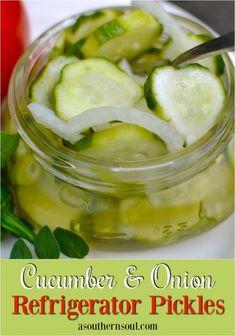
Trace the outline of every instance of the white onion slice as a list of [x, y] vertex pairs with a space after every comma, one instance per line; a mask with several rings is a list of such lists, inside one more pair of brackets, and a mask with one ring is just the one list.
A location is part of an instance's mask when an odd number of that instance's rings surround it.
[[172, 125], [171, 125], [152, 114], [130, 107], [114, 108], [116, 107], [104, 107], [87, 110], [75, 117], [74, 117], [68, 121], [65, 121], [58, 117], [56, 115], [51, 109], [37, 102], [33, 102], [28, 105], [28, 107], [36, 121], [49, 129], [59, 136], [72, 143], [74, 143], [83, 137], [82, 132], [90, 127], [107, 124], [112, 121], [118, 121], [136, 125], [144, 128], [157, 135], [164, 141], [171, 152], [177, 151], [183, 149], [183, 138]]
[[[68, 130], [67, 122], [57, 116], [56, 116], [55, 112], [46, 106], [38, 102], [33, 102], [28, 105], [28, 108], [32, 114], [37, 123], [38, 123], [44, 126], [52, 131], [59, 136], [72, 143], [73, 143], [79, 140], [77, 135], [71, 134]], [[82, 137], [81, 135], [80, 138]]]
[[176, 21], [173, 16], [167, 13], [159, 2], [159, 1], [154, 0], [150, 1], [142, 0], [143, 1], [138, 0], [134, 0], [131, 4], [134, 6], [141, 8], [146, 11], [155, 16], [163, 25], [165, 29], [170, 36], [173, 40], [176, 48], [178, 50], [179, 54], [184, 51], [191, 48], [192, 47], [186, 33], [180, 26]]
[[122, 123], [120, 122], [117, 122], [113, 123], [108, 123], [97, 125], [95, 125], [91, 128], [95, 131], [93, 132], [97, 132], [112, 128], [119, 126]]
[[115, 107], [101, 107], [87, 110], [77, 116], [74, 117], [67, 122], [67, 131], [72, 134], [76, 134], [79, 136], [83, 130], [93, 126], [107, 123], [113, 121], [119, 121], [131, 124], [133, 124], [146, 129], [160, 137], [166, 144], [170, 152], [181, 150], [183, 147], [183, 138], [172, 125], [171, 125], [152, 114], [136, 109], [132, 107], [123, 107], [119, 108]]

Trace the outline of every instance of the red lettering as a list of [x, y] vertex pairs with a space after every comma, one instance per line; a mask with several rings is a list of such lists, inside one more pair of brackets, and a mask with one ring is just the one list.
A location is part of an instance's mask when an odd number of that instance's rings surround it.
[[173, 314], [172, 309], [172, 296], [168, 295], [167, 302], [167, 314]]
[[61, 303], [60, 310], [60, 314], [66, 314], [65, 307], [65, 297], [63, 294], [61, 297], [61, 301], [60, 299]]
[[49, 301], [49, 296], [45, 295], [43, 296], [39, 299], [40, 303], [40, 315], [44, 315], [46, 314], [45, 309], [45, 303], [48, 299]]
[[49, 307], [49, 313], [50, 315], [55, 314], [55, 307], [54, 307], [56, 303], [59, 303], [60, 301], [56, 299], [50, 299], [49, 304], [50, 304]]
[[[83, 315], [88, 313], [89, 309], [88, 306], [89, 308], [89, 302], [87, 300], [83, 299], [84, 300], [80, 300], [78, 303], [78, 308], [79, 312]], [[84, 312], [83, 308], [86, 308]]]
[[125, 300], [121, 300], [119, 304], [119, 309], [120, 313], [124, 315], [128, 314], [131, 310], [131, 305], [129, 301], [124, 299]]
[[224, 303], [224, 299], [220, 299], [216, 301], [216, 306], [218, 309], [216, 310], [216, 314], [221, 315], [223, 315], [225, 311]]
[[[22, 310], [22, 313], [26, 315], [29, 314], [27, 310], [26, 303], [27, 305], [28, 299], [26, 296], [13, 296], [14, 300], [14, 310], [13, 314], [22, 314], [19, 311], [20, 306]], [[22, 302], [19, 301], [22, 300]]]
[[95, 304], [100, 302], [98, 301], [100, 300], [95, 299], [97, 300], [91, 300], [93, 299], [89, 300], [90, 305], [89, 310], [89, 314], [96, 314], [95, 311]]
[[109, 315], [110, 313], [110, 302], [106, 299], [102, 299], [101, 301], [100, 299], [100, 304], [105, 304], [99, 308], [99, 313], [102, 315], [107, 315], [105, 314]]
[[204, 314], [203, 307], [203, 297], [202, 296], [198, 296], [198, 306], [199, 310], [198, 308], [198, 314], [203, 315]]
[[80, 302], [77, 300], [72, 299], [68, 301], [68, 308], [67, 312], [68, 314], [67, 316], [69, 320], [75, 320], [77, 319], [79, 315], [77, 311], [71, 311], [77, 307], [77, 302]]
[[[40, 304], [38, 300], [34, 299], [32, 299], [29, 303], [28, 307], [31, 314], [34, 314], [32, 315], [39, 313], [39, 308], [38, 308]], [[35, 311], [34, 308], [37, 308]]]
[[181, 305], [183, 304], [183, 301], [179, 299], [178, 299], [174, 301], [173, 304], [173, 310], [176, 315], [179, 315], [183, 313], [183, 309], [182, 307], [180, 311], [178, 311], [178, 304]]
[[[161, 296], [150, 296], [151, 300], [151, 309], [150, 314], [158, 314], [157, 309], [157, 307], [161, 307], [161, 306], [165, 305], [166, 301], [165, 297]], [[158, 299], [160, 299], [160, 302], [158, 302]]]
[[210, 311], [209, 307], [210, 308], [211, 308], [215, 306], [215, 304], [213, 300], [208, 299], [208, 300], [205, 301], [204, 306], [205, 313], [209, 315], [213, 314], [215, 310], [214, 308]]
[[196, 300], [189, 300], [189, 297], [187, 296], [183, 296], [184, 298], [184, 314], [188, 315], [189, 314], [196, 314], [196, 313], [192, 306], [195, 301]]
[[131, 300], [132, 308], [131, 314], [138, 314], [137, 311], [137, 306], [138, 302], [140, 305], [142, 302], [142, 300], [138, 299], [137, 300], [133, 299]]
[[113, 316], [114, 315], [117, 315], [118, 314], [117, 309], [117, 301], [118, 301], [116, 297], [112, 297], [111, 302], [112, 309], [111, 307], [112, 311]]

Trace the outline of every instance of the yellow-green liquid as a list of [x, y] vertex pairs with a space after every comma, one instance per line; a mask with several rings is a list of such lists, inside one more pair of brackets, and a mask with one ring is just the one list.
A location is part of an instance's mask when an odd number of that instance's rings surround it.
[[183, 237], [190, 236], [205, 230], [217, 224], [230, 215], [233, 210], [233, 164], [232, 151], [227, 151], [222, 154], [205, 170], [184, 183], [165, 190], [147, 193], [137, 196], [120, 197], [120, 195], [106, 195], [83, 190], [60, 180], [44, 170], [35, 160], [22, 141], [9, 168], [10, 179], [14, 186], [14, 190], [18, 205], [18, 211], [36, 227], [46, 225], [53, 229], [58, 226], [74, 230], [90, 241], [106, 240], [106, 243], [123, 240], [134, 241], [158, 245], [173, 242]]

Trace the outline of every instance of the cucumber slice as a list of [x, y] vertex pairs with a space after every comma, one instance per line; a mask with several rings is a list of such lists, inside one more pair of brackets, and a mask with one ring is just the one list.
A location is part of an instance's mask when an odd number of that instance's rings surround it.
[[[80, 215], [84, 212], [84, 208], [79, 206], [76, 208], [65, 203], [60, 197], [60, 192], [64, 185], [67, 186], [63, 183], [60, 183], [49, 173], [42, 171], [39, 179], [35, 183], [28, 185], [17, 185], [15, 190], [19, 206], [26, 218], [30, 218], [33, 222], [35, 226], [41, 226], [48, 225], [53, 231], [57, 226], [69, 229], [72, 221], [79, 219]], [[83, 194], [80, 194], [78, 204], [80, 203], [83, 198]]]
[[80, 210], [84, 210], [85, 213], [87, 210], [90, 206], [92, 198], [90, 194], [84, 190], [77, 187], [70, 186], [66, 185], [65, 184], [62, 188], [61, 186], [59, 193], [60, 199], [63, 203], [75, 208], [79, 208]]
[[63, 119], [68, 120], [84, 111], [95, 107], [112, 106], [121, 107], [134, 105], [143, 95], [142, 87], [133, 79], [118, 67], [107, 60], [98, 58], [96, 59], [83, 60], [65, 66], [62, 72], [60, 80], [56, 86], [54, 91], [55, 97], [55, 105], [57, 114]]
[[64, 53], [66, 39], [66, 35], [68, 30], [68, 28], [60, 32], [60, 33], [56, 39], [55, 44], [50, 54], [49, 59], [50, 60], [52, 60], [61, 55]]
[[[115, 238], [124, 237], [124, 235], [119, 233], [118, 228], [118, 210], [119, 212], [118, 204], [119, 204], [117, 199], [110, 197], [98, 195], [93, 194], [93, 198], [90, 209], [80, 218], [79, 227], [81, 234], [89, 239], [110, 239]], [[72, 227], [73, 231], [77, 229], [76, 225], [75, 227]]]
[[81, 52], [81, 49], [86, 40], [86, 38], [83, 38], [79, 40], [79, 41], [72, 45], [67, 46], [65, 51], [65, 55], [68, 56], [72, 56], [74, 55], [81, 59], [83, 58], [83, 56]]
[[29, 90], [29, 94], [31, 101], [37, 101], [49, 107], [53, 107], [53, 90], [60, 77], [60, 73], [63, 67], [68, 64], [77, 61], [77, 57], [71, 57], [59, 56], [53, 60], [48, 63], [41, 71], [37, 77], [31, 85]]
[[[224, 72], [225, 65], [223, 59], [221, 55], [217, 55], [217, 56], [207, 58], [200, 61], [198, 63], [208, 68], [215, 74], [218, 76], [223, 74]], [[188, 35], [191, 40], [193, 44], [193, 47], [199, 44], [209, 41], [211, 38], [210, 36], [206, 35], [198, 34], [200, 35], [190, 34]]]
[[98, 159], [117, 161], [140, 161], [148, 159], [160, 157], [168, 154], [167, 148], [163, 141], [158, 138], [157, 136], [146, 130], [137, 126], [128, 124], [121, 124], [121, 125], [98, 132], [93, 134], [90, 147], [84, 150], [81, 150], [80, 153], [90, 157], [94, 157]]
[[[223, 74], [225, 66], [223, 59], [221, 55], [218, 55], [213, 57], [209, 57], [197, 62], [197, 63], [210, 69], [211, 72], [219, 76]], [[162, 58], [165, 59], [172, 61], [179, 55], [178, 49], [176, 48], [175, 44], [172, 39], [169, 39], [165, 44], [162, 50]], [[189, 33], [187, 36], [191, 48], [192, 48], [211, 39], [211, 37], [207, 35], [195, 34]]]
[[68, 147], [78, 152], [87, 148], [90, 147], [91, 143], [92, 143], [92, 139], [93, 133], [89, 135], [87, 135], [85, 136], [75, 143], [76, 144], [71, 145], [68, 141], [68, 144], [64, 144]]
[[192, 64], [181, 69], [177, 69], [171, 66], [163, 66], [155, 69], [149, 77], [145, 84], [145, 96], [149, 107], [159, 116], [173, 124], [179, 132], [184, 136], [188, 144], [194, 142], [207, 132], [214, 124], [224, 104], [225, 98], [225, 90], [220, 79], [210, 72], [208, 69], [197, 64]]
[[41, 167], [37, 161], [35, 160], [31, 154], [25, 154], [20, 157], [19, 156], [11, 171], [11, 175], [13, 183], [17, 185], [23, 186], [30, 185], [36, 182], [40, 177], [42, 171]]
[[137, 58], [132, 61], [131, 64], [132, 68], [135, 73], [144, 73], [149, 74], [152, 70], [154, 67], [168, 64], [170, 62], [166, 59], [163, 59], [162, 56], [161, 50], [157, 48], [151, 48]]
[[172, 38], [169, 38], [165, 43], [161, 51], [161, 56], [162, 58], [167, 60], [172, 61], [179, 55], [179, 52], [177, 48], [175, 48], [175, 43], [174, 43]]
[[85, 15], [81, 15], [77, 20], [73, 26], [71, 26], [66, 35], [66, 39], [69, 44], [71, 45], [76, 43], [80, 40], [87, 37], [88, 36], [94, 32], [97, 28], [114, 19], [124, 13], [123, 12], [123, 11], [116, 9], [105, 9], [101, 10], [97, 10], [91, 14]]
[[[110, 239], [125, 238], [125, 234], [119, 233], [118, 226], [118, 208], [112, 209], [92, 213], [85, 216], [82, 216], [79, 222], [79, 226], [80, 234], [90, 240]], [[78, 228], [78, 226], [71, 225], [71, 229], [76, 232]]]
[[177, 236], [181, 236], [198, 223], [199, 219], [199, 215], [200, 203], [198, 202], [191, 204], [186, 204], [182, 206], [154, 208], [145, 197], [134, 197], [121, 200], [120, 205], [120, 217], [123, 224], [123, 228], [126, 232], [127, 228], [133, 232], [133, 239], [147, 243], [160, 242], [164, 243], [169, 242], [170, 239], [176, 239]]
[[88, 38], [81, 50], [85, 58], [97, 56], [102, 56], [114, 61], [117, 61], [124, 58], [127, 59], [131, 59], [137, 56], [144, 51], [150, 48], [160, 35], [162, 28], [159, 22], [149, 14], [138, 9], [134, 9], [107, 23], [100, 27], [92, 34]]
[[184, 29], [180, 26], [173, 16], [165, 10], [160, 1], [133, 0], [132, 3], [133, 6], [136, 6], [150, 13], [159, 20], [159, 22], [163, 25], [164, 29], [165, 32], [175, 41], [177, 41], [175, 47], [178, 51], [179, 54], [185, 50], [189, 49], [190, 48], [188, 40], [186, 36], [187, 34]]

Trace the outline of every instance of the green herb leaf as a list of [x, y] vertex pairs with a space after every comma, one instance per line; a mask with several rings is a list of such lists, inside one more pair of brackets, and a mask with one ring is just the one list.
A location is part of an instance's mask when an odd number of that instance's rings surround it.
[[10, 157], [15, 151], [16, 150], [20, 139], [19, 134], [10, 134], [3, 132], [1, 132], [1, 168], [3, 168], [6, 166], [7, 162]]
[[11, 252], [10, 257], [10, 259], [32, 259], [32, 254], [30, 250], [23, 240], [22, 239], [18, 239], [14, 245]]
[[13, 210], [13, 205], [11, 197], [10, 191], [6, 185], [2, 183], [1, 184], [1, 217], [1, 227], [8, 231], [9, 231], [18, 236], [26, 239], [32, 243], [33, 243], [35, 235], [33, 231], [31, 229], [26, 223], [16, 216], [14, 215]]
[[80, 259], [85, 257], [88, 253], [89, 252], [89, 248], [86, 242], [80, 236], [73, 232], [69, 230], [63, 229], [59, 227], [55, 229], [54, 234], [59, 244], [61, 252], [65, 255], [72, 258], [76, 258]]
[[58, 259], [60, 254], [60, 250], [57, 241], [48, 226], [44, 226], [39, 232], [35, 238], [34, 243], [35, 252], [39, 259]]

